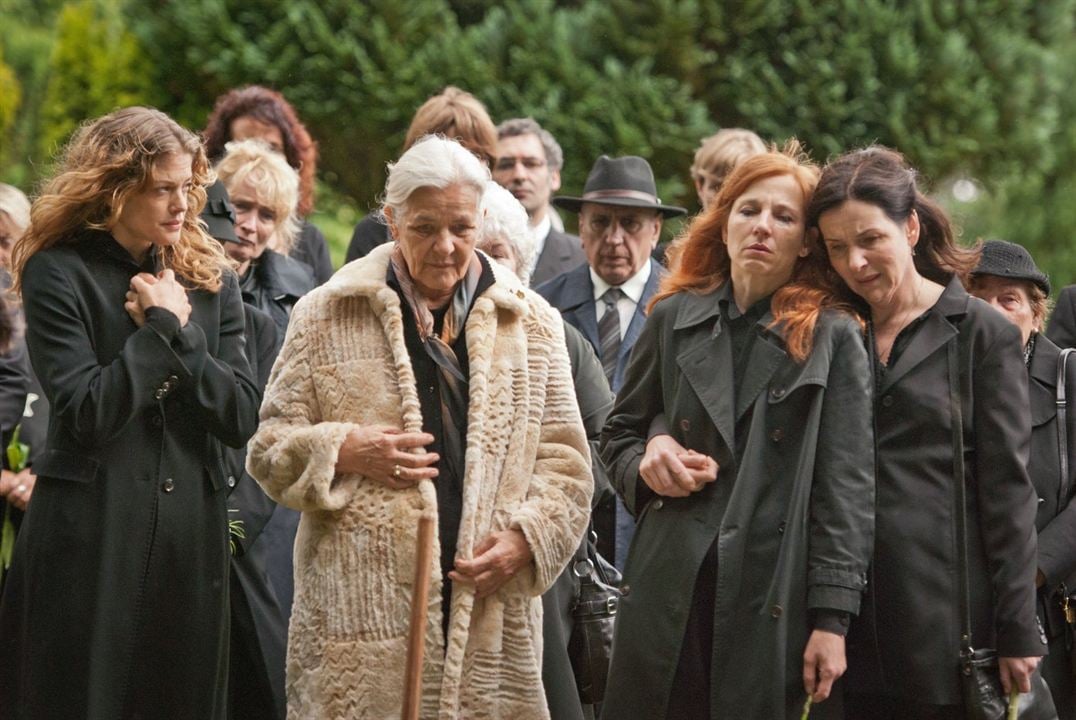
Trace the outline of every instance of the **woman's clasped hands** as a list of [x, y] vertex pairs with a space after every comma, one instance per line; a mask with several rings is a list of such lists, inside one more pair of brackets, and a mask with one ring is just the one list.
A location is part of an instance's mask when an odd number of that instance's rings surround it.
[[151, 307], [159, 307], [169, 311], [177, 317], [181, 327], [185, 327], [191, 314], [191, 308], [186, 288], [176, 278], [172, 269], [166, 269], [155, 276], [145, 272], [135, 275], [131, 281], [130, 288], [126, 294], [125, 308], [137, 327], [142, 327], [145, 322], [145, 311]]

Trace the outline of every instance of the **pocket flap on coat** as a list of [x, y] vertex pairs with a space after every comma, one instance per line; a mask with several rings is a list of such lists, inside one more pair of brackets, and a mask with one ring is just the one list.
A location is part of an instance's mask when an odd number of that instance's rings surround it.
[[90, 482], [95, 478], [99, 465], [98, 460], [87, 455], [56, 449], [47, 449], [42, 457], [38, 458], [33, 466], [34, 475], [86, 483]]

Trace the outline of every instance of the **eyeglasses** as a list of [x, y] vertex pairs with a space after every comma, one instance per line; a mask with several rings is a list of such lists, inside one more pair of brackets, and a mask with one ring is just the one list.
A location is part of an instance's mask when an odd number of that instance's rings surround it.
[[537, 170], [545, 166], [546, 162], [541, 159], [533, 157], [509, 157], [505, 156], [497, 159], [494, 165], [494, 171], [508, 171], [513, 170], [518, 163], [521, 163], [526, 170], [531, 171]]

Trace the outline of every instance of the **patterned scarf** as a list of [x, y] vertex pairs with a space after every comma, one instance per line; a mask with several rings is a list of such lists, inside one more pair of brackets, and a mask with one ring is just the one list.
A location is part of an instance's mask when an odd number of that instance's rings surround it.
[[464, 374], [452, 345], [464, 327], [482, 272], [482, 265], [476, 254], [472, 254], [465, 276], [458, 285], [444, 318], [442, 330], [439, 335], [434, 332], [434, 318], [427, 301], [414, 282], [401, 249], [397, 243], [391, 256], [392, 268], [405, 300], [415, 319], [419, 335], [427, 354], [437, 365], [440, 376], [440, 394], [442, 413], [444, 459], [450, 472], [462, 480], [464, 451], [463, 434], [466, 427], [468, 378]]

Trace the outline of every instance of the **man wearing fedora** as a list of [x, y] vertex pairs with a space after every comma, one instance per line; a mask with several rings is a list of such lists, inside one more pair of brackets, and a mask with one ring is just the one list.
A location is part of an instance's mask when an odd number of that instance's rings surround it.
[[[553, 199], [554, 206], [579, 214], [579, 231], [586, 262], [538, 287], [537, 291], [586, 337], [596, 350], [614, 393], [619, 391], [631, 352], [644, 324], [646, 306], [658, 288], [664, 269], [651, 259], [665, 218], [686, 214], [686, 209], [662, 204], [657, 195], [653, 172], [646, 159], [634, 156], [612, 158], [603, 155], [594, 164], [580, 197], [558, 196]], [[607, 557], [613, 557], [618, 568], [623, 568], [633, 528], [633, 521], [620, 501], [616, 500], [614, 526], [613, 508], [600, 505], [595, 512], [595, 525], [599, 538], [599, 550]]]

